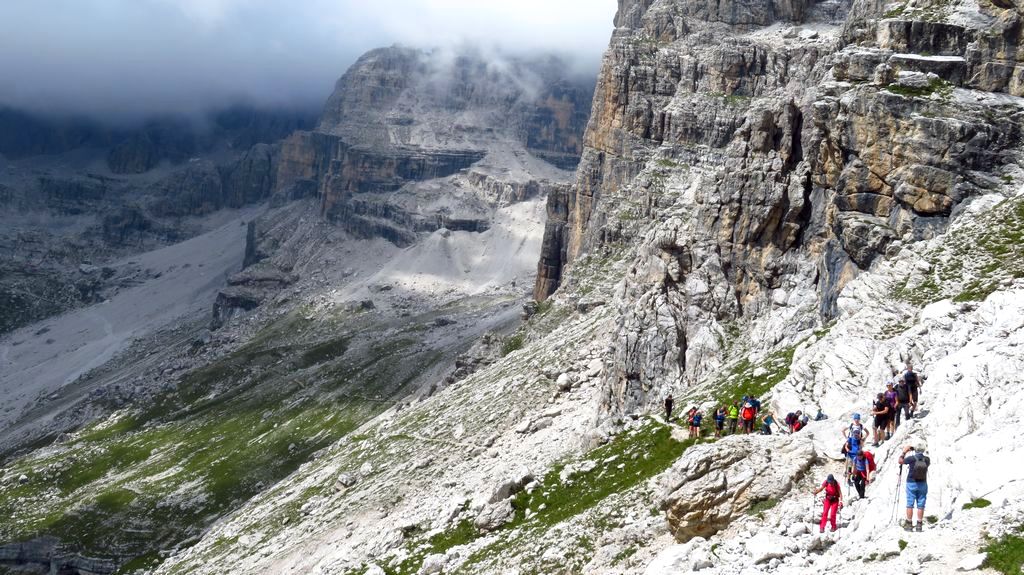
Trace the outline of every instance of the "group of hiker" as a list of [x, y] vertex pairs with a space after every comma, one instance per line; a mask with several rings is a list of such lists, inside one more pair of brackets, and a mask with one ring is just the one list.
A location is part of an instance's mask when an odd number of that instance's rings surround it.
[[[850, 423], [843, 431], [844, 438], [842, 452], [845, 457], [845, 477], [847, 484], [854, 487], [859, 497], [864, 499], [866, 490], [876, 469], [874, 454], [866, 449], [869, 440], [873, 448], [890, 439], [902, 422], [911, 420], [918, 411], [920, 391], [926, 377], [917, 373], [909, 361], [904, 371], [892, 368], [892, 376], [886, 383], [886, 389], [876, 394], [871, 408], [872, 430], [865, 429], [860, 413], [854, 413]], [[905, 446], [899, 459], [900, 471], [898, 478], [903, 481], [903, 466], [907, 466], [906, 481], [906, 518], [900, 525], [908, 531], [915, 529], [913, 511], [917, 510], [916, 531], [922, 531], [924, 511], [928, 491], [927, 476], [930, 461], [923, 441]], [[720, 405], [713, 413], [714, 437], [740, 433], [747, 434], [754, 433], [757, 420], [761, 417], [760, 434], [772, 435], [772, 425], [780, 425], [771, 412], [761, 413], [762, 402], [756, 397], [745, 396], [741, 401]], [[832, 531], [837, 531], [837, 515], [843, 504], [843, 489], [834, 475], [830, 473], [824, 482], [813, 491], [814, 496], [824, 492], [823, 508], [819, 524], [821, 533], [829, 523]], [[701, 439], [704, 415], [696, 405], [686, 412], [686, 422], [691, 439]], [[798, 432], [809, 423], [810, 417], [799, 410], [787, 414], [783, 422], [789, 433]], [[666, 422], [671, 422], [674, 400], [670, 393], [664, 400]], [[819, 410], [814, 420], [820, 420], [828, 418]]]
[[[712, 416], [714, 427], [714, 437], [719, 438], [725, 435], [741, 433], [746, 434], [754, 433], [760, 415], [760, 434], [772, 435], [772, 425], [777, 423], [771, 412], [761, 414], [762, 403], [757, 397], [745, 396], [741, 400], [730, 404], [724, 404], [716, 408]], [[689, 438], [700, 439], [702, 435], [701, 427], [704, 420], [704, 415], [696, 405], [686, 412], [686, 422], [689, 433]], [[669, 394], [664, 400], [666, 421], [671, 423], [674, 404], [673, 396]]]
[[[865, 429], [859, 413], [854, 413], [851, 422], [843, 431], [844, 439], [842, 452], [845, 457], [845, 476], [847, 483], [855, 488], [860, 498], [864, 498], [866, 487], [872, 482], [872, 475], [876, 468], [874, 455], [866, 449], [869, 439], [876, 448], [883, 442], [889, 440], [903, 421], [912, 419], [917, 411], [921, 387], [926, 378], [915, 371], [909, 361], [902, 372], [894, 368], [890, 379], [886, 383], [886, 390], [877, 394], [872, 404], [872, 433]], [[925, 446], [921, 443], [905, 447], [899, 460], [901, 471], [899, 476], [902, 481], [902, 466], [907, 465], [906, 488], [906, 520], [902, 522], [903, 529], [914, 530], [913, 509], [917, 509], [916, 531], [923, 530], [923, 517], [927, 494], [927, 472], [930, 460], [925, 453]], [[842, 489], [833, 475], [829, 474], [824, 483], [814, 491], [815, 495], [824, 491], [825, 497], [819, 526], [822, 533], [829, 522], [832, 530], [836, 531], [836, 515], [842, 504]]]

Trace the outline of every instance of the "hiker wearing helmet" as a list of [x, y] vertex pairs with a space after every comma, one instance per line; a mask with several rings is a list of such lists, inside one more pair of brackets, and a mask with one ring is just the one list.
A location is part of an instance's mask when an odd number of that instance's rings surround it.
[[838, 510], [842, 507], [842, 492], [839, 484], [831, 473], [829, 474], [823, 484], [812, 492], [816, 495], [824, 490], [825, 494], [823, 505], [823, 510], [819, 526], [823, 534], [827, 522], [831, 522], [831, 531], [837, 531], [837, 525], [836, 523]]
[[883, 438], [883, 434], [888, 425], [890, 409], [890, 407], [883, 393], [878, 393], [874, 402], [872, 411], [873, 419], [874, 447], [878, 447]]
[[909, 531], [913, 529], [913, 509], [917, 508], [917, 531], [922, 531], [924, 514], [928, 490], [927, 481], [927, 475], [930, 459], [925, 453], [926, 449], [923, 443], [911, 446], [906, 446], [899, 460], [901, 467], [906, 464], [909, 468], [906, 480], [906, 518], [902, 525], [905, 530]]

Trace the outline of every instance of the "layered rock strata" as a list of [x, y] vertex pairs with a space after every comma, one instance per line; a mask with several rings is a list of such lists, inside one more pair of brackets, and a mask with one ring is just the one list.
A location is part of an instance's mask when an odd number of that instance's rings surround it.
[[535, 290], [535, 299], [546, 300], [566, 279], [565, 272], [583, 255], [597, 256], [622, 249], [639, 253], [623, 284], [620, 327], [606, 379], [610, 415], [640, 409], [667, 388], [696, 386], [725, 361], [731, 325], [789, 306], [794, 320], [773, 334], [777, 341], [817, 320], [825, 324], [837, 314], [836, 297], [853, 277], [906, 244], [939, 234], [965, 201], [1003, 186], [995, 175], [1014, 162], [1024, 120], [1019, 104], [1020, 9], [987, 4], [978, 8], [934, 2], [896, 9], [871, 2], [762, 2], [707, 5], [679, 0], [621, 1], [614, 34], [599, 79], [581, 163], [571, 192], [549, 196], [548, 221]]

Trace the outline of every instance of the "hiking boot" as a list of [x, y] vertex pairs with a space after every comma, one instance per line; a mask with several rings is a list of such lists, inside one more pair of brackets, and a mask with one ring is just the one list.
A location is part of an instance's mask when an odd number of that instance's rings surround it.
[[901, 520], [900, 525], [903, 529], [907, 531], [911, 531], [913, 529], [913, 525], [910, 521], [903, 519], [905, 520]]
[[918, 532], [922, 532], [923, 530], [923, 522], [918, 522], [916, 526], [916, 531]]

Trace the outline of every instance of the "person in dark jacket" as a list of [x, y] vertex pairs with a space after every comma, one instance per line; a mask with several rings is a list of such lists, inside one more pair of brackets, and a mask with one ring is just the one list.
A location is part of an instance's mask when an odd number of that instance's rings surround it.
[[668, 394], [664, 400], [664, 404], [666, 415], [665, 419], [667, 423], [671, 422], [672, 411], [674, 404], [674, 400], [672, 395]]

